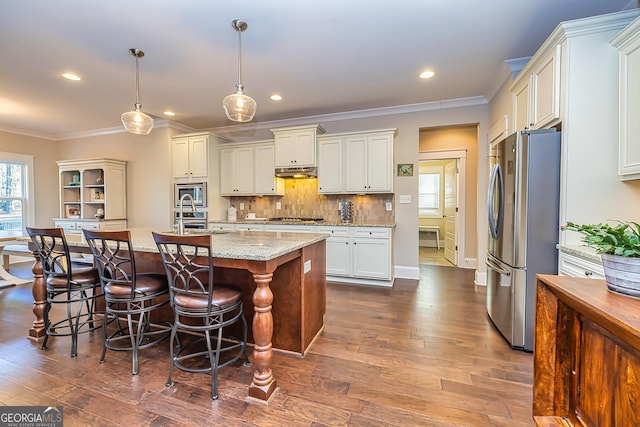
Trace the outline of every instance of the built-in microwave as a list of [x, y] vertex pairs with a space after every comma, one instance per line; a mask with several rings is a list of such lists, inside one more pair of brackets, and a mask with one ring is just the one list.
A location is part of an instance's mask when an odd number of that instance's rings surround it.
[[[174, 203], [176, 207], [179, 207], [181, 198], [186, 194], [190, 195], [193, 199], [195, 206], [200, 207], [207, 207], [207, 182], [199, 182], [197, 183], [175, 183], [175, 188]], [[191, 201], [187, 198], [184, 203], [188, 205]]]

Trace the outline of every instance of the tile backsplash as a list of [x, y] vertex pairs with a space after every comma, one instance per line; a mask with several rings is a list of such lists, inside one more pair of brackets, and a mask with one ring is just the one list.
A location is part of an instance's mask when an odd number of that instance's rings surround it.
[[[245, 197], [230, 197], [231, 203], [236, 207], [239, 219], [245, 218], [247, 213], [252, 212], [259, 218], [288, 217], [322, 218], [329, 222], [340, 222], [340, 216], [337, 202], [349, 201], [353, 202], [353, 223], [367, 223], [394, 222], [394, 211], [386, 211], [385, 206], [386, 202], [391, 202], [393, 207], [394, 194], [358, 195], [326, 195], [318, 194], [318, 178], [308, 178], [306, 179], [285, 179], [285, 196]], [[281, 209], [277, 209], [277, 202], [281, 202]], [[240, 210], [240, 203], [244, 203], [244, 209]]]

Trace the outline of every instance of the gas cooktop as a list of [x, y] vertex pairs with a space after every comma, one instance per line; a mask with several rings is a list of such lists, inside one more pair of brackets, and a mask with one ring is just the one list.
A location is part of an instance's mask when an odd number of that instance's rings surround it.
[[273, 218], [269, 218], [268, 221], [271, 222], [281, 222], [312, 223], [323, 222], [325, 218], [318, 218], [298, 217], [277, 217]]

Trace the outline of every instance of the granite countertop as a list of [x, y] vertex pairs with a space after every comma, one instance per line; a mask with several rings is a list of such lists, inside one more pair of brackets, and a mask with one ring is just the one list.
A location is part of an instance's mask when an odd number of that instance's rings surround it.
[[[326, 239], [329, 234], [319, 233], [298, 233], [255, 231], [238, 231], [226, 233], [211, 233], [212, 243], [212, 253], [213, 257], [264, 261], [272, 259]], [[133, 249], [142, 252], [152, 252], [159, 253], [151, 232], [154, 231], [169, 234], [175, 234], [175, 232], [142, 228], [130, 228]], [[69, 245], [74, 246], [88, 247], [84, 234], [66, 233], [65, 236]], [[17, 239], [21, 240], [30, 241], [30, 237], [26, 236]], [[210, 234], [203, 230], [193, 234]]]
[[583, 245], [563, 245], [559, 244], [555, 246], [560, 252], [575, 256], [598, 264], [602, 264], [602, 260], [600, 254], [596, 253], [595, 249], [591, 247]]
[[214, 223], [217, 224], [260, 224], [279, 225], [316, 226], [344, 226], [367, 227], [386, 227], [395, 228], [396, 224], [393, 222], [359, 222], [343, 223], [339, 221], [324, 221], [312, 222], [290, 221], [270, 221], [267, 219], [240, 219], [236, 221], [218, 220], [209, 221], [210, 224]]

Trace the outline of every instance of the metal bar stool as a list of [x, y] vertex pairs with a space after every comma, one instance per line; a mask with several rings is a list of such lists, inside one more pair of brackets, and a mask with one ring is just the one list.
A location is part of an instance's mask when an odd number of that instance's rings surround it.
[[[41, 261], [46, 284], [47, 300], [44, 312], [45, 337], [41, 348], [46, 350], [49, 336], [71, 336], [72, 340], [71, 349], [71, 357], [77, 356], [77, 344], [78, 334], [92, 331], [100, 327], [94, 320], [96, 299], [101, 296], [100, 289], [100, 281], [97, 269], [93, 267], [73, 267], [63, 228], [35, 228], [25, 227], [39, 255]], [[50, 318], [50, 312], [54, 304], [66, 305], [66, 318], [52, 322]]]
[[[171, 354], [171, 365], [166, 387], [173, 385], [172, 376], [174, 367], [190, 373], [211, 372], [212, 399], [218, 399], [218, 389], [217, 370], [244, 357], [246, 367], [249, 363], [246, 347], [247, 324], [243, 314], [242, 294], [240, 290], [230, 287], [213, 284], [213, 259], [211, 253], [211, 235], [172, 235], [152, 233], [161, 255], [169, 283], [171, 304], [175, 315], [170, 344]], [[241, 321], [243, 337], [223, 336], [223, 329]], [[178, 337], [178, 332], [200, 336], [183, 346]], [[220, 356], [225, 353], [225, 360], [221, 363]]]
[[[137, 273], [134, 255], [131, 245], [130, 231], [90, 231], [83, 228], [83, 233], [92, 252], [102, 284], [106, 303], [106, 315], [103, 324], [105, 339], [100, 363], [104, 363], [107, 349], [118, 351], [132, 351], [132, 375], [139, 373], [139, 364], [138, 351], [156, 344], [169, 337], [170, 324], [150, 324], [150, 312], [167, 304], [169, 291], [166, 276], [162, 274], [146, 273]], [[116, 330], [109, 334], [107, 326], [114, 321], [117, 325]], [[122, 318], [126, 318], [126, 324], [121, 324]]]

